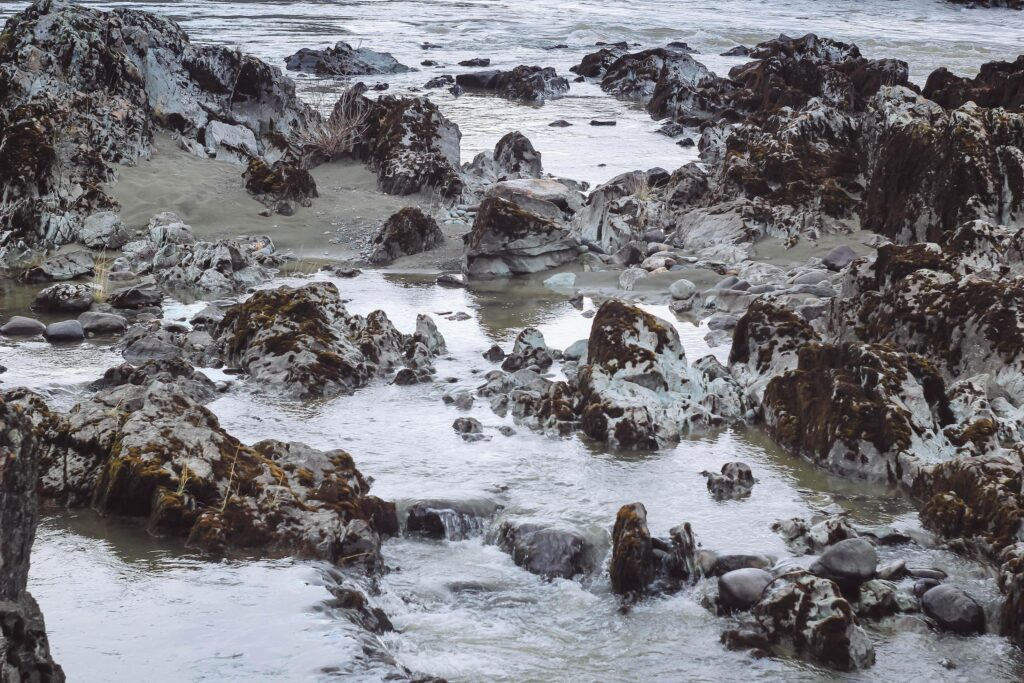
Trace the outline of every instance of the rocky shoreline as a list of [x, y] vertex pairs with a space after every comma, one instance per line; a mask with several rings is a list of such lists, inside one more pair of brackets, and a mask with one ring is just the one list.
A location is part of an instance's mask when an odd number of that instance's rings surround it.
[[[381, 544], [395, 535], [448, 540], [484, 535], [525, 570], [547, 579], [587, 580], [605, 572], [624, 609], [704, 582], [707, 609], [736, 621], [722, 633], [723, 646], [848, 671], [871, 668], [876, 650], [866, 624], [915, 622], [962, 635], [995, 632], [1024, 647], [1024, 507], [1024, 58], [985, 64], [973, 79], [938, 69], [919, 87], [901, 60], [865, 58], [856, 46], [820, 36], [780, 37], [743, 50], [748, 62], [719, 76], [686, 46], [601, 45], [572, 69], [576, 78], [646, 109], [672, 143], [696, 139], [700, 160], [675, 169], [636, 170], [597, 186], [544, 173], [543, 156], [523, 133], [510, 131], [489, 151], [463, 163], [460, 130], [429, 97], [383, 94], [356, 82], [326, 112], [304, 102], [282, 70], [236, 50], [193, 43], [173, 21], [135, 10], [102, 11], [52, 0], [39, 0], [8, 21], [0, 37], [0, 268], [6, 281], [34, 289], [32, 308], [4, 319], [0, 335], [61, 345], [106, 338], [123, 357], [67, 412], [23, 387], [0, 394], [5, 459], [0, 466], [3, 559], [1, 664], [13, 680], [64, 680], [50, 656], [40, 612], [24, 586], [39, 497], [66, 506], [137, 519], [148, 532], [214, 557], [293, 556], [332, 563], [330, 590], [353, 622], [371, 634], [393, 630], [388, 617], [371, 599], [376, 579], [388, 571]], [[716, 554], [698, 544], [699, 531], [682, 519], [666, 539], [651, 535], [642, 501], [623, 505], [605, 543], [566, 529], [512, 520], [492, 529], [497, 503], [430, 499], [405, 508], [370, 494], [372, 478], [356, 469], [360, 454], [271, 439], [248, 445], [224, 430], [208, 405], [231, 387], [203, 369], [304, 401], [357, 395], [373, 383], [441, 386], [442, 410], [464, 410], [478, 401], [525, 429], [614, 451], [657, 451], [720, 429], [762, 428], [784, 450], [842, 478], [900, 486], [916, 499], [931, 541], [853, 525], [836, 512], [775, 523], [793, 556]], [[348, 245], [357, 256], [343, 263], [304, 264], [271, 229], [214, 235], [165, 207], [144, 225], [127, 225], [111, 188], [125, 168], [160, 154], [159, 138], [208, 163], [233, 163], [256, 216], [307, 216], [333, 188], [317, 187], [315, 171], [339, 164], [363, 165], [382, 195], [411, 198], [409, 204]], [[534, 277], [581, 309], [584, 296], [594, 303], [589, 337], [557, 350], [533, 326], [521, 330], [510, 349], [478, 349], [492, 366], [474, 389], [446, 391], [434, 365], [450, 351], [434, 320], [424, 312], [405, 333], [381, 310], [355, 315], [332, 278], [360, 277], [359, 268], [425, 264], [442, 286], [470, 288], [513, 276]], [[875, 548], [933, 544], [990, 565], [1004, 599], [996, 620], [939, 569], [880, 562]], [[520, 65], [513, 69], [462, 73], [428, 85], [535, 104], [572, 93], [573, 84], [550, 67]], [[332, 78], [409, 71], [389, 54], [341, 43], [289, 56], [286, 68]], [[708, 326], [708, 346], [730, 346], [728, 360], [688, 358], [675, 325], [643, 309], [652, 303]], [[705, 477], [715, 501], [743, 500], [757, 484], [757, 472], [738, 460]], [[463, 440], [485, 449], [491, 427], [465, 415], [452, 424]], [[168, 297], [206, 302], [204, 310], [180, 322], [164, 317]], [[284, 274], [309, 280], [298, 286], [273, 282]]]

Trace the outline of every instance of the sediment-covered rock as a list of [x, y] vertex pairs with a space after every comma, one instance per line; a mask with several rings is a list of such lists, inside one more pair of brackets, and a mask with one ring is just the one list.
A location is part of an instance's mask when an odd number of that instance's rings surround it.
[[572, 237], [567, 226], [559, 220], [560, 211], [553, 205], [543, 214], [526, 209], [507, 199], [492, 197], [482, 202], [469, 235], [462, 269], [468, 276], [483, 277], [502, 277], [516, 274], [537, 272], [563, 264], [575, 259], [578, 253], [578, 244]]
[[367, 260], [375, 264], [388, 264], [400, 257], [416, 254], [436, 248], [444, 242], [444, 236], [436, 221], [417, 207], [408, 207], [392, 215], [381, 227], [371, 240]]
[[[148, 157], [154, 132], [162, 129], [173, 133], [198, 154], [231, 157], [259, 155], [273, 160], [281, 156], [291, 133], [302, 128], [315, 114], [296, 97], [293, 84], [277, 69], [235, 50], [208, 45], [194, 45], [173, 20], [135, 10], [116, 9], [109, 12], [52, 0], [39, 0], [8, 20], [0, 48], [0, 132], [0, 185], [7, 187], [7, 205], [0, 219], [10, 241], [64, 243], [77, 240], [84, 216], [116, 207], [101, 185], [113, 178], [112, 164]], [[63, 133], [54, 139], [54, 129]]]
[[374, 378], [404, 365], [418, 373], [431, 373], [429, 361], [442, 342], [431, 321], [424, 317], [418, 324], [416, 333], [409, 335], [400, 333], [381, 310], [364, 317], [348, 313], [335, 286], [330, 283], [313, 283], [296, 288], [286, 286], [259, 291], [244, 302], [228, 309], [214, 334], [226, 364], [245, 370], [254, 380], [303, 396], [328, 396], [355, 391]]

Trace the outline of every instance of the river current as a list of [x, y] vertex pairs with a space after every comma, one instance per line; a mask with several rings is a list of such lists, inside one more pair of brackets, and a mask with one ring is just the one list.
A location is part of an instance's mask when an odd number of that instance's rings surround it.
[[[413, 671], [458, 681], [763, 680], [1020, 680], [1024, 675], [1022, 654], [995, 635], [970, 638], [912, 630], [896, 633], [873, 631], [879, 662], [867, 673], [841, 676], [803, 663], [728, 652], [718, 639], [730, 622], [701, 607], [702, 584], [672, 596], [650, 599], [623, 615], [602, 571], [586, 581], [541, 580], [519, 568], [484, 535], [461, 541], [390, 540], [383, 546], [388, 572], [373, 602], [387, 612], [398, 631], [372, 639], [332, 611], [321, 564], [286, 560], [211, 562], [145, 535], [136, 525], [79, 511], [47, 510], [34, 549], [30, 588], [44, 610], [55, 658], [73, 681], [379, 680], [396, 671], [388, 658]], [[506, 347], [527, 324], [539, 327], [552, 347], [562, 348], [587, 335], [590, 321], [558, 294], [530, 281], [473, 290], [440, 289], [430, 275], [371, 272], [337, 283], [355, 313], [381, 308], [406, 332], [420, 312], [432, 313], [448, 342], [449, 354], [437, 363], [438, 376], [453, 382], [397, 388], [380, 381], [348, 397], [302, 403], [242, 382], [210, 406], [227, 430], [248, 442], [270, 437], [350, 450], [362, 472], [374, 479], [374, 493], [405, 506], [429, 498], [493, 501], [502, 507], [495, 520], [533, 521], [583, 532], [605, 553], [615, 513], [623, 503], [642, 501], [655, 535], [687, 520], [704, 546], [719, 551], [790, 555], [770, 524], [838, 504], [858, 522], [919, 531], [914, 505], [899, 492], [832, 478], [777, 450], [758, 430], [727, 430], [652, 454], [622, 454], [599, 449], [577, 438], [554, 439], [520, 429], [510, 438], [497, 433], [500, 420], [480, 401], [466, 414], [440, 402], [442, 390], [475, 387], [492, 365], [480, 356], [494, 342]], [[488, 57], [498, 69], [524, 63], [556, 67], [563, 74], [599, 41], [627, 41], [647, 47], [681, 39], [701, 53], [695, 57], [720, 73], [743, 60], [718, 53], [776, 36], [809, 32], [857, 43], [867, 56], [904, 58], [918, 84], [938, 65], [969, 75], [983, 62], [1024, 53], [1024, 12], [968, 10], [936, 0], [619, 2], [381, 0], [362, 2], [104, 2], [166, 14], [181, 23], [194, 40], [237, 46], [277, 65], [299, 47], [322, 47], [339, 40], [390, 52], [409, 66], [428, 58], [450, 65], [471, 57]], [[463, 129], [463, 161], [492, 146], [508, 130], [522, 130], [543, 154], [546, 171], [594, 183], [635, 168], [675, 168], [696, 156], [663, 136], [644, 111], [606, 96], [594, 85], [574, 83], [568, 97], [539, 106], [517, 105], [486, 96], [434, 93], [442, 110]], [[31, 386], [65, 409], [85, 393], [85, 384], [121, 360], [108, 346], [90, 341], [69, 348], [0, 339], [3, 384]], [[916, 566], [941, 567], [994, 612], [999, 598], [988, 569], [943, 551], [906, 547], [882, 551], [882, 560], [906, 556]], [[759, 481], [749, 499], [718, 503], [709, 498], [701, 473], [737, 459], [749, 463]], [[691, 361], [712, 351], [724, 360], [728, 348], [708, 349], [703, 326], [677, 322]], [[401, 93], [439, 74], [466, 70], [421, 67], [419, 72], [373, 79]], [[479, 418], [491, 440], [466, 444], [450, 428], [455, 417], [467, 414]], [[299, 78], [302, 91], [313, 100], [341, 84]], [[165, 314], [173, 320], [188, 316], [196, 307], [172, 302]], [[616, 127], [591, 128], [591, 118], [615, 118]], [[17, 293], [4, 297], [4, 310], [22, 309]], [[437, 312], [467, 312], [469, 320], [449, 320]], [[0, 2], [0, 17], [23, 4]], [[558, 118], [575, 124], [562, 130], [547, 125]], [[653, 313], [674, 321], [666, 307], [651, 306]]]

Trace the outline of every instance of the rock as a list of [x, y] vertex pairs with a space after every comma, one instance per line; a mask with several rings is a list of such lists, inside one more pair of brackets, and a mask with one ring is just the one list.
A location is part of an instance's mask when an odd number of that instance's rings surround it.
[[391, 54], [374, 51], [368, 48], [353, 48], [345, 42], [337, 42], [335, 46], [319, 50], [304, 48], [286, 58], [285, 62], [287, 70], [311, 73], [322, 77], [337, 76], [391, 74], [409, 72], [409, 68], [399, 63]]
[[764, 590], [773, 580], [772, 574], [762, 569], [752, 568], [741, 568], [723, 574], [718, 578], [719, 603], [725, 610], [747, 610], [760, 600]]
[[505, 358], [505, 352], [501, 348], [501, 347], [495, 344], [490, 347], [482, 356], [486, 359], [493, 362], [499, 362]]
[[30, 268], [23, 273], [22, 277], [25, 282], [35, 283], [65, 281], [74, 279], [93, 274], [94, 270], [94, 263], [92, 254], [86, 251], [76, 251], [49, 258], [38, 265]]
[[32, 336], [42, 334], [47, 327], [41, 322], [34, 319], [21, 316], [12, 316], [0, 329], [0, 334], [7, 336]]
[[688, 279], [681, 279], [674, 282], [669, 288], [670, 295], [676, 300], [691, 300], [696, 294], [696, 285]]
[[430, 500], [416, 502], [408, 508], [406, 519], [406, 531], [415, 535], [436, 539], [446, 539], [452, 541], [464, 540], [483, 531], [484, 522], [497, 511], [498, 506], [490, 501], [470, 501]]
[[450, 75], [441, 75], [443, 76], [438, 76], [431, 79], [424, 84], [424, 89], [435, 89], [449, 86], [455, 83], [454, 77]]
[[835, 271], [840, 271], [851, 263], [856, 257], [856, 253], [849, 247], [845, 245], [841, 245], [834, 248], [822, 259], [822, 263], [830, 270]]
[[942, 628], [964, 635], [985, 633], [985, 612], [976, 600], [959, 588], [948, 584], [933, 587], [923, 594], [921, 601], [925, 614], [936, 620]]
[[803, 658], [843, 671], [862, 670], [873, 665], [875, 658], [872, 642], [860, 625], [850, 605], [833, 582], [801, 572], [781, 576], [767, 587], [760, 601], [753, 606], [752, 612], [763, 630], [773, 650], [794, 652]]
[[455, 420], [452, 426], [455, 431], [462, 435], [480, 434], [483, 430], [481, 423], [474, 418], [466, 417], [460, 417]]
[[0, 536], [0, 623], [0, 674], [4, 681], [48, 681], [63, 683], [65, 678], [62, 668], [52, 660], [42, 613], [27, 588], [31, 551], [38, 519], [37, 488], [40, 461], [39, 456], [40, 446], [34, 416], [21, 408], [19, 394], [8, 392], [0, 397], [0, 449], [5, 455], [0, 461]]
[[810, 521], [797, 518], [777, 522], [772, 525], [772, 529], [781, 535], [788, 546], [795, 552], [799, 554], [817, 554], [840, 541], [859, 537], [857, 532], [842, 516], [832, 516], [823, 518], [816, 518]]
[[559, 119], [552, 122], [548, 124], [550, 127], [563, 128], [572, 126], [572, 124], [567, 121]]
[[721, 576], [732, 571], [751, 568], [765, 570], [770, 570], [775, 564], [775, 558], [765, 555], [733, 554], [727, 554], [719, 555], [706, 550], [700, 552], [699, 562], [703, 574], [707, 576]]
[[319, 196], [314, 178], [306, 169], [282, 159], [269, 164], [263, 158], [255, 157], [250, 159], [243, 175], [246, 190], [258, 200], [270, 208], [279, 210], [281, 202], [301, 204], [305, 206], [311, 205], [311, 200]]
[[729, 49], [725, 52], [721, 53], [720, 57], [721, 56], [730, 56], [745, 57], [750, 54], [750, 49], [744, 46], [740, 45]]
[[572, 289], [575, 283], [576, 276], [575, 273], [567, 272], [565, 273], [559, 273], [545, 279], [543, 284], [547, 287], [554, 290], [559, 290]]
[[37, 294], [32, 305], [37, 310], [48, 312], [66, 312], [75, 313], [88, 310], [94, 302], [94, 289], [88, 285], [64, 283], [48, 286]]
[[[972, 78], [959, 77], [944, 68], [939, 68], [930, 74], [922, 91], [923, 97], [938, 103], [947, 110], [959, 109], [970, 101], [983, 108], [1001, 108], [1011, 111], [1024, 111], [1024, 90], [1021, 86], [1024, 81], [1024, 60], [1019, 55], [1014, 62], [989, 62], [981, 65], [979, 73]], [[990, 5], [1020, 6], [1020, 0], [995, 0], [991, 2], [980, 2], [986, 6]]]
[[369, 262], [376, 264], [387, 264], [402, 256], [413, 255], [436, 248], [444, 243], [444, 235], [434, 219], [426, 215], [418, 207], [407, 207], [392, 215], [381, 227], [370, 243]]
[[107, 303], [114, 308], [123, 309], [138, 309], [155, 306], [160, 307], [164, 298], [163, 292], [150, 286], [142, 285], [135, 285], [111, 293], [107, 298]]
[[191, 227], [183, 222], [174, 212], [162, 212], [152, 217], [149, 223], [149, 232], [150, 240], [158, 247], [169, 245], [179, 245], [194, 244], [196, 240]]
[[653, 546], [646, 519], [646, 510], [642, 503], [633, 503], [622, 507], [618, 512], [612, 536], [612, 556], [609, 571], [613, 591], [621, 595], [636, 596], [643, 595], [654, 578], [653, 555]]
[[917, 599], [913, 596], [900, 590], [894, 582], [880, 579], [874, 579], [866, 582], [859, 587], [856, 598], [851, 604], [860, 619], [871, 619], [876, 620], [900, 614], [918, 611]]
[[590, 121], [590, 125], [596, 127], [613, 127], [617, 125], [617, 122], [613, 120], [603, 120], [593, 119]]
[[559, 578], [570, 579], [576, 576], [589, 573], [593, 568], [593, 548], [581, 535], [566, 531], [543, 527], [533, 524], [515, 524], [511, 522], [504, 522], [498, 533], [498, 545], [512, 556], [514, 562], [528, 571], [547, 578]]
[[79, 241], [86, 246], [93, 249], [119, 249], [131, 239], [131, 233], [116, 213], [108, 211], [101, 211], [85, 218], [82, 227], [79, 231], [78, 236]]
[[707, 478], [707, 488], [713, 498], [718, 501], [729, 500], [737, 500], [749, 496], [755, 481], [749, 466], [741, 462], [731, 462], [723, 465], [721, 469], [721, 474], [706, 472], [701, 473]]
[[490, 58], [473, 58], [472, 59], [464, 60], [457, 63], [461, 66], [468, 67], [485, 67], [490, 65]]
[[513, 372], [525, 368], [536, 367], [542, 370], [551, 366], [554, 360], [551, 351], [547, 346], [542, 333], [535, 328], [524, 328], [517, 336], [510, 354], [503, 359], [502, 369], [508, 372]]
[[78, 321], [86, 334], [123, 334], [127, 329], [128, 324], [127, 319], [122, 316], [110, 313], [94, 312], [84, 312], [79, 316]]
[[561, 97], [569, 90], [569, 83], [565, 78], [558, 76], [554, 68], [546, 67], [520, 65], [509, 71], [488, 71], [456, 75], [456, 83], [466, 89], [492, 91], [508, 99], [526, 102], [540, 102]]
[[[252, 152], [277, 158], [281, 153], [280, 144], [317, 115], [296, 97], [293, 84], [277, 70], [232, 48], [192, 44], [183, 30], [170, 19], [135, 10], [102, 11], [94, 8], [42, 0], [25, 7], [10, 26], [1, 51], [6, 87], [0, 101], [0, 110], [7, 112], [0, 137], [17, 136], [23, 147], [6, 149], [21, 160], [18, 165], [5, 162], [0, 184], [8, 187], [7, 200], [22, 203], [17, 237], [30, 243], [62, 244], [77, 240], [85, 217], [117, 206], [103, 188], [114, 175], [114, 163], [131, 163], [150, 154], [153, 135], [160, 129], [173, 131], [183, 146], [205, 156], [221, 132], [245, 129]], [[65, 132], [58, 146], [44, 132], [58, 127]]]
[[[493, 153], [480, 152], [471, 163], [463, 167], [464, 172], [477, 176], [488, 185], [498, 182], [521, 179], [538, 179], [543, 175], [542, 156], [533, 146], [529, 139], [519, 131], [513, 131], [502, 137], [495, 146]], [[565, 204], [558, 200], [566, 194], [567, 187], [553, 180], [539, 183], [507, 185], [503, 188], [519, 190], [518, 194], [526, 193], [538, 198], [557, 204]], [[495, 188], [487, 193], [493, 196], [499, 189]]]
[[589, 340], [587, 339], [581, 339], [568, 346], [563, 352], [563, 356], [564, 360], [586, 362], [587, 351]]
[[265, 385], [276, 385], [298, 396], [330, 396], [351, 392], [367, 384], [372, 377], [388, 374], [400, 364], [426, 376], [433, 371], [430, 362], [434, 354], [431, 350], [441, 348], [443, 343], [432, 322], [424, 316], [418, 321], [416, 333], [408, 336], [399, 332], [382, 311], [374, 311], [366, 317], [349, 314], [342, 303], [338, 289], [330, 282], [318, 282], [295, 288], [285, 286], [276, 289], [260, 290], [244, 302], [228, 309], [214, 333], [225, 364], [243, 369], [255, 380]]
[[815, 563], [811, 567], [811, 573], [832, 580], [841, 586], [855, 587], [875, 576], [878, 557], [874, 547], [864, 539], [854, 538], [840, 541], [826, 549]]
[[618, 279], [619, 288], [625, 291], [633, 291], [637, 283], [650, 275], [647, 270], [641, 267], [630, 267], [621, 272]]
[[463, 272], [470, 277], [502, 277], [514, 274], [538, 272], [574, 260], [578, 252], [577, 243], [571, 236], [567, 227], [554, 219], [522, 208], [509, 200], [493, 197], [482, 201], [469, 237], [463, 263]]
[[887, 581], [900, 580], [906, 573], [906, 560], [899, 559], [878, 567], [877, 572], [878, 579]]

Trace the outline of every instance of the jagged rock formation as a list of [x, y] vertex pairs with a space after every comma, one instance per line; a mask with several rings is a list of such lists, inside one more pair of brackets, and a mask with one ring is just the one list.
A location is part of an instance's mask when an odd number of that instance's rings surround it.
[[392, 215], [381, 227], [371, 240], [367, 260], [375, 264], [387, 264], [402, 256], [413, 255], [436, 248], [444, 242], [444, 236], [436, 221], [417, 207], [408, 207]]
[[561, 97], [569, 90], [569, 81], [563, 77], [558, 76], [556, 70], [550, 67], [520, 65], [509, 71], [496, 70], [456, 75], [456, 84], [466, 89], [489, 91], [511, 100], [536, 103]]
[[350, 393], [377, 377], [404, 365], [419, 377], [428, 378], [433, 371], [431, 359], [444, 348], [444, 342], [429, 316], [418, 316], [416, 333], [409, 335], [398, 332], [382, 310], [365, 317], [348, 313], [333, 283], [314, 283], [297, 288], [285, 286], [259, 291], [242, 303], [228, 309], [213, 335], [225, 364], [245, 370], [255, 381], [279, 387], [296, 395], [310, 397]]
[[64, 673], [51, 657], [42, 613], [27, 588], [30, 557], [38, 516], [36, 489], [39, 473], [41, 444], [31, 415], [26, 414], [15, 395], [8, 392], [0, 396], [0, 530], [0, 662], [0, 681], [65, 681]]
[[521, 133], [514, 131], [503, 136], [495, 146], [493, 153], [481, 152], [470, 162], [464, 165], [462, 170], [468, 176], [475, 176], [481, 183], [489, 185], [501, 181], [529, 178], [535, 179], [541, 177], [543, 173], [541, 153], [535, 149], [529, 139]]
[[303, 48], [285, 59], [286, 68], [291, 71], [300, 71], [323, 77], [337, 76], [395, 74], [410, 71], [409, 67], [401, 64], [390, 54], [375, 51], [365, 47], [353, 48], [347, 43], [338, 41], [335, 46], [322, 49]]
[[198, 153], [237, 160], [259, 155], [273, 161], [284, 154], [291, 133], [302, 128], [315, 114], [295, 96], [294, 86], [278, 69], [228, 48], [193, 44], [172, 20], [135, 10], [117, 9], [107, 12], [54, 0], [39, 0], [7, 21], [0, 46], [0, 183], [7, 197], [0, 224], [8, 232], [7, 243], [44, 241], [59, 244], [75, 240], [87, 214], [117, 208], [101, 186], [112, 178], [111, 163], [130, 163], [149, 154], [154, 133], [161, 129], [175, 133], [186, 147]]

